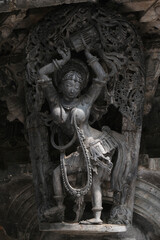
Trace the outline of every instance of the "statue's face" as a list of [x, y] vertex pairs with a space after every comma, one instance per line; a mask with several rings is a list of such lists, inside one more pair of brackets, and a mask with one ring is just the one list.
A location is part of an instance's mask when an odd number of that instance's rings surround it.
[[75, 98], [78, 97], [81, 91], [81, 84], [82, 84], [80, 80], [80, 75], [75, 72], [76, 73], [71, 72], [73, 73], [71, 74], [68, 73], [65, 77], [64, 75], [64, 81], [62, 83], [62, 88], [63, 96], [68, 99], [70, 99], [70, 100]]

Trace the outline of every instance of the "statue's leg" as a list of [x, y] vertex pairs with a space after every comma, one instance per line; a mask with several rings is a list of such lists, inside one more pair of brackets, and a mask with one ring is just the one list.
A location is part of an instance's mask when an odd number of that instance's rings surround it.
[[91, 191], [92, 197], [92, 209], [94, 217], [94, 218], [86, 220], [79, 222], [82, 224], [102, 224], [101, 215], [102, 209], [102, 198], [101, 181], [102, 170], [103, 171], [100, 167], [98, 170], [98, 174], [97, 174], [93, 172], [93, 179]]
[[[62, 207], [63, 205], [64, 194], [63, 190], [63, 186], [61, 172], [60, 166], [58, 166], [58, 167], [54, 169], [53, 174], [53, 183], [54, 197], [56, 201], [58, 207]], [[79, 155], [74, 153], [72, 153], [67, 159], [66, 164], [67, 172], [68, 176], [72, 174], [78, 173], [80, 166]]]
[[92, 209], [94, 216], [93, 222], [95, 220], [96, 223], [102, 223], [101, 217], [101, 213], [103, 208], [102, 207], [102, 197], [101, 180], [101, 176], [99, 174], [93, 173], [93, 177], [92, 190], [91, 188], [92, 194]]
[[[76, 181], [75, 183], [77, 187], [81, 188], [85, 180], [85, 178], [84, 180], [86, 168], [83, 155], [83, 153], [78, 151], [77, 152], [73, 152], [66, 160], [65, 165], [67, 169], [67, 174], [68, 176], [72, 175], [76, 175]], [[84, 197], [83, 195], [79, 197], [75, 197], [74, 200], [75, 203], [73, 207], [73, 211], [74, 211], [76, 215], [74, 221], [74, 222], [78, 222], [80, 221], [84, 211], [85, 207]]]
[[53, 184], [54, 196], [57, 206], [61, 208], [63, 205], [64, 196], [62, 184], [61, 173], [60, 166], [58, 166], [53, 172]]
[[60, 166], [58, 166], [53, 172], [53, 183], [54, 197], [56, 204], [57, 205], [45, 211], [44, 214], [47, 219], [53, 222], [60, 222], [64, 220], [64, 214], [65, 206], [63, 205], [64, 197], [63, 189], [62, 185], [61, 174]]

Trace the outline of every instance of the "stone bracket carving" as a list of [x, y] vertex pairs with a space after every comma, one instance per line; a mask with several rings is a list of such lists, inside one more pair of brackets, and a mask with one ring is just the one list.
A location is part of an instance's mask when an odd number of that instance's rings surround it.
[[[53, 200], [47, 187], [46, 175], [48, 170], [54, 168], [53, 178], [54, 182], [58, 184], [58, 179], [61, 173], [59, 169], [52, 166], [51, 157], [51, 153], [47, 131], [47, 124], [52, 120], [51, 137], [56, 134], [56, 129], [59, 134], [58, 139], [60, 146], [65, 146], [71, 142], [76, 124], [74, 122], [74, 118], [66, 124], [67, 112], [77, 115], [77, 127], [79, 127], [78, 122], [83, 120], [84, 112], [87, 111], [86, 103], [90, 104], [88, 108], [93, 116], [92, 124], [99, 121], [107, 112], [108, 106], [113, 105], [118, 108], [122, 115], [123, 121], [121, 134], [112, 131], [108, 128], [104, 129], [106, 135], [104, 141], [110, 143], [108, 161], [112, 158], [111, 149], [117, 149], [119, 156], [112, 174], [111, 181], [114, 193], [114, 205], [111, 212], [110, 221], [115, 224], [130, 224], [132, 219], [134, 192], [140, 140], [143, 109], [144, 89], [144, 64], [142, 46], [141, 41], [132, 25], [123, 18], [117, 14], [108, 12], [106, 7], [103, 8], [94, 6], [69, 6], [56, 12], [49, 14], [34, 30], [30, 35], [28, 40], [27, 51], [26, 94], [28, 117], [28, 130], [30, 138], [31, 155], [34, 171], [34, 177], [40, 217], [47, 221], [56, 221], [64, 218], [64, 209], [63, 202], [64, 194], [55, 194]], [[65, 81], [72, 81], [71, 90], [74, 85], [73, 79], [80, 83], [84, 78], [83, 87], [84, 95], [90, 94], [90, 101], [80, 95], [81, 90], [70, 102], [65, 99], [69, 86], [64, 91]], [[85, 148], [79, 145], [82, 151], [71, 151], [68, 162], [80, 158], [82, 153], [87, 158], [91, 153], [91, 147]], [[85, 60], [89, 67], [90, 76], [88, 84], [84, 68], [80, 70]], [[82, 138], [85, 143], [87, 137], [83, 134], [88, 130], [89, 124], [85, 131], [80, 132], [80, 136], [77, 140]], [[62, 163], [66, 161], [65, 151], [66, 149], [62, 147], [61, 151]], [[80, 193], [81, 198], [77, 199], [76, 206], [83, 206], [83, 198]], [[93, 206], [93, 212], [98, 214], [103, 209]], [[88, 86], [93, 84], [101, 84], [101, 87], [95, 87], [88, 90]], [[54, 104], [60, 105], [61, 116], [57, 111]], [[66, 167], [62, 166], [62, 174], [69, 169], [70, 165]], [[63, 180], [66, 190], [69, 185], [65, 177]], [[54, 117], [48, 116], [46, 111], [49, 108]], [[54, 149], [58, 149], [57, 144], [53, 143], [53, 136], [51, 142]], [[97, 170], [91, 163], [94, 177]], [[92, 187], [98, 187], [93, 177]], [[96, 217], [88, 222], [101, 221]], [[90, 131], [91, 136], [95, 134], [96, 129]], [[78, 58], [79, 62], [72, 61], [74, 58]], [[97, 100], [94, 99], [92, 93], [97, 96]], [[98, 174], [97, 182], [100, 180], [100, 175]], [[51, 215], [55, 215], [58, 219], [54, 219]], [[38, 183], [42, 183], [40, 190]], [[92, 148], [94, 154], [96, 148]], [[100, 150], [96, 154], [101, 154]], [[80, 195], [75, 194], [77, 198]], [[109, 171], [109, 163], [107, 167]], [[74, 192], [73, 188], [70, 192]]]

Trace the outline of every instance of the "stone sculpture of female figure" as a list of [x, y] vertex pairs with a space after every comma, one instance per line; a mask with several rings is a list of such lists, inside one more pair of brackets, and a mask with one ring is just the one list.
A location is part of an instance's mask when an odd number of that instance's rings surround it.
[[[54, 134], [52, 131], [52, 145], [61, 151], [61, 169], [59, 165], [53, 172], [53, 181], [54, 195], [57, 205], [51, 209], [45, 211], [45, 215], [55, 214], [58, 211], [62, 213], [64, 212], [62, 180], [66, 189], [71, 194], [77, 197], [84, 195], [91, 189], [92, 197], [92, 209], [94, 216], [94, 218], [84, 221], [81, 223], [96, 224], [101, 224], [102, 198], [101, 183], [109, 178], [113, 165], [111, 161], [113, 154], [117, 146], [116, 141], [107, 130], [100, 131], [93, 128], [89, 125], [89, 118], [91, 109], [93, 104], [98, 97], [102, 89], [108, 80], [108, 76], [96, 57], [94, 56], [86, 49], [85, 54], [88, 64], [92, 69], [96, 77], [92, 81], [92, 83], [86, 94], [82, 95], [81, 92], [83, 88], [87, 85], [88, 75], [88, 71], [86, 66], [82, 61], [78, 60], [70, 59], [71, 54], [69, 49], [61, 51], [59, 48], [58, 52], [62, 56], [62, 60], [53, 60], [53, 62], [43, 67], [39, 70], [39, 74], [40, 78], [38, 82], [42, 87], [44, 94], [48, 101], [54, 124], [59, 128], [60, 136], [59, 146], [54, 141]], [[79, 189], [75, 189], [70, 185], [66, 175], [79, 172], [82, 171], [87, 171], [88, 180], [85, 187]], [[59, 71], [60, 79], [57, 85], [58, 85], [59, 93], [57, 91], [48, 75], [56, 71]], [[65, 150], [69, 147], [73, 145], [73, 143], [77, 143], [77, 151], [73, 152], [67, 156], [65, 156]], [[69, 143], [63, 142], [66, 136], [72, 139]]]

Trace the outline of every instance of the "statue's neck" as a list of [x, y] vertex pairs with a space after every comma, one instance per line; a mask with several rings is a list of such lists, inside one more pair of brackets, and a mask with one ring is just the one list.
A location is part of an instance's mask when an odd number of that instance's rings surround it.
[[72, 99], [62, 98], [61, 104], [63, 105], [61, 106], [73, 108], [74, 107], [78, 104], [79, 100], [78, 98]]

